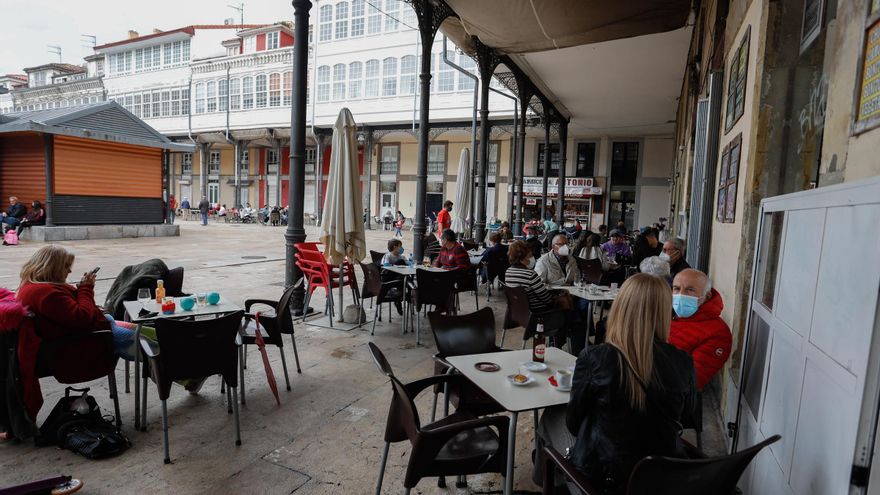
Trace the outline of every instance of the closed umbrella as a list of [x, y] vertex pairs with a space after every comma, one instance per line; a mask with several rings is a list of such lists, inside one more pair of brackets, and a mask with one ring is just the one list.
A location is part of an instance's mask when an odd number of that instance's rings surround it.
[[469, 222], [468, 213], [471, 201], [471, 191], [473, 187], [472, 177], [470, 171], [470, 167], [469, 152], [468, 148], [464, 148], [461, 152], [457, 177], [457, 187], [455, 200], [453, 208], [452, 230], [459, 234], [465, 233]]
[[343, 305], [343, 261], [347, 258], [360, 261], [367, 255], [361, 209], [362, 199], [356, 137], [356, 124], [350, 110], [344, 107], [340, 112], [333, 129], [330, 165], [325, 198], [323, 206], [323, 221], [321, 227], [320, 240], [325, 246], [323, 254], [330, 264], [339, 265], [339, 305], [338, 309], [339, 321], [342, 321]]

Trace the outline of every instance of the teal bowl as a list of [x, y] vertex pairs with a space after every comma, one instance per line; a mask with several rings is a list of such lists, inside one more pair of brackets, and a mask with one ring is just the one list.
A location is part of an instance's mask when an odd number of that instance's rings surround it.
[[220, 294], [217, 292], [211, 292], [207, 294], [207, 300], [208, 304], [213, 305], [217, 305], [220, 301]]
[[195, 298], [191, 297], [185, 297], [181, 299], [180, 300], [180, 306], [183, 310], [188, 311], [192, 310], [192, 309], [195, 305]]

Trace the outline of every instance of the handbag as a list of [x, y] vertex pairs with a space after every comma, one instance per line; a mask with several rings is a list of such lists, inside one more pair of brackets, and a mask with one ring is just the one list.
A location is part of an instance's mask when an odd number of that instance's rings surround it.
[[6, 232], [3, 242], [3, 245], [19, 245], [19, 238], [17, 232], [13, 229], [11, 229]]
[[[78, 453], [90, 459], [100, 459], [115, 456], [131, 447], [131, 441], [114, 425], [103, 417], [95, 399], [88, 394], [89, 388], [82, 389], [67, 387], [64, 395], [53, 408], [46, 420], [40, 427], [40, 435], [34, 440], [37, 446], [55, 445]], [[80, 396], [70, 396], [71, 391], [82, 392]]]

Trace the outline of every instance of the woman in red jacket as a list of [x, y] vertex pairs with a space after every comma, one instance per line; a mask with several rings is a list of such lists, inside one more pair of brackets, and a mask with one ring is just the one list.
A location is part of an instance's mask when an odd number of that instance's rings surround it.
[[21, 284], [17, 293], [17, 299], [34, 313], [35, 332], [40, 339], [49, 340], [80, 332], [91, 332], [101, 330], [112, 330], [114, 339], [114, 353], [124, 359], [133, 360], [134, 332], [130, 329], [119, 326], [110, 315], [106, 315], [94, 302], [95, 273], [85, 273], [78, 284], [74, 287], [66, 282], [67, 277], [71, 272], [75, 256], [61, 246], [47, 245], [38, 250], [21, 269]]

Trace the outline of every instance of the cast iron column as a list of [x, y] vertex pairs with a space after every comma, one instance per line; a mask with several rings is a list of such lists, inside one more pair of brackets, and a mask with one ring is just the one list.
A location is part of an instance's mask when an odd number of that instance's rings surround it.
[[[306, 235], [303, 224], [305, 177], [305, 157], [306, 99], [308, 72], [308, 39], [310, 10], [313, 4], [308, 0], [293, 0], [294, 14], [294, 45], [291, 123], [291, 141], [289, 163], [289, 191], [288, 200], [289, 208], [288, 225], [285, 234], [286, 251], [285, 256], [285, 287], [289, 287], [302, 278], [302, 273], [294, 263], [296, 250], [293, 244], [305, 241]], [[295, 289], [292, 305], [299, 314], [303, 313], [304, 288]]]
[[476, 37], [472, 37], [476, 51], [477, 62], [480, 75], [480, 119], [479, 156], [478, 162], [479, 180], [476, 197], [474, 227], [474, 239], [478, 242], [484, 242], [486, 233], [488, 165], [489, 139], [489, 111], [488, 107], [489, 95], [489, 87], [493, 73], [499, 62], [499, 58], [492, 48], [485, 45]]
[[564, 215], [564, 202], [565, 182], [566, 172], [567, 150], [567, 142], [568, 120], [560, 120], [559, 123], [560, 154], [558, 194], [557, 207], [557, 222], [562, 229], [565, 220]]
[[526, 117], [528, 109], [528, 102], [530, 98], [522, 98], [520, 107], [521, 117], [521, 125], [519, 129], [519, 139], [517, 143], [518, 150], [516, 155], [517, 181], [514, 185], [516, 192], [515, 221], [513, 231], [515, 235], [521, 235], [523, 227], [524, 191], [524, 168], [526, 129]]
[[544, 128], [545, 126], [544, 151], [544, 160], [542, 194], [542, 204], [540, 210], [540, 221], [546, 221], [548, 196], [548, 187], [549, 173], [551, 166], [550, 134], [551, 124], [549, 117], [549, 113], [545, 108]]
[[426, 231], [425, 219], [429, 138], [429, 125], [431, 62], [432, 48], [436, 32], [445, 18], [450, 16], [452, 12], [445, 2], [437, 2], [433, 0], [409, 0], [417, 15], [421, 46], [420, 75], [419, 147], [416, 187], [416, 201], [413, 225], [413, 258], [419, 264], [423, 257], [423, 241]]

